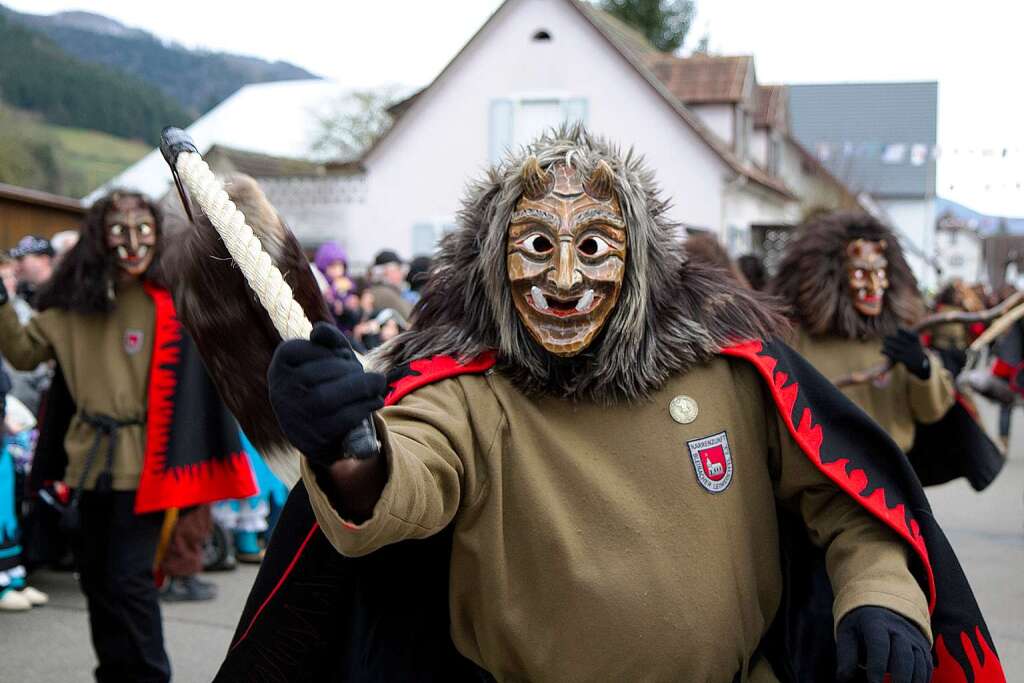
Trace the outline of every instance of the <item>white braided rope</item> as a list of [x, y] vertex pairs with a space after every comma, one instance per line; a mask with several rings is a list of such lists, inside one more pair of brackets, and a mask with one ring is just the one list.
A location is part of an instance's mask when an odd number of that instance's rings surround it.
[[242, 272], [247, 282], [268, 314], [282, 339], [308, 339], [312, 329], [311, 323], [294, 297], [291, 289], [242, 214], [230, 199], [222, 184], [199, 154], [187, 152], [179, 154], [176, 165], [179, 176], [191, 195], [216, 229], [232, 258]]

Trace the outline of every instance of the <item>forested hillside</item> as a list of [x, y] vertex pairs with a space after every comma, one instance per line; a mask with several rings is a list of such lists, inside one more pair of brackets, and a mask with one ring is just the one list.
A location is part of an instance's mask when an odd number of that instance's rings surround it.
[[91, 64], [70, 56], [48, 37], [13, 22], [6, 16], [0, 13], [0, 100], [10, 106], [35, 112], [54, 124], [92, 129], [131, 139], [138, 139], [156, 145], [161, 127], [171, 124], [185, 126], [194, 119], [181, 105], [140, 79], [101, 65]]
[[145, 155], [151, 148], [148, 144], [137, 141], [130, 141], [95, 131], [51, 125], [43, 121], [39, 115], [9, 109], [0, 105], [0, 182], [76, 197], [85, 195]]
[[197, 116], [204, 113], [244, 85], [251, 83], [314, 78], [313, 74], [292, 64], [281, 62], [270, 62], [253, 57], [189, 49], [162, 41], [154, 35], [138, 29], [130, 29], [107, 17], [83, 12], [69, 12], [43, 16], [17, 13], [0, 7], [0, 13], [6, 13], [11, 20], [48, 36], [70, 55], [82, 61], [114, 68], [142, 79], [176, 101], [190, 113]]

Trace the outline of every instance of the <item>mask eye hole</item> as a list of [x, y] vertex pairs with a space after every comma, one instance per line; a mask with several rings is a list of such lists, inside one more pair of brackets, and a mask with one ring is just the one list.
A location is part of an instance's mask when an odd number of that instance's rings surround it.
[[123, 235], [125, 229], [119, 224], [114, 224], [110, 229], [110, 234], [115, 237], [119, 237]]
[[881, 269], [877, 271], [877, 275], [878, 279], [883, 280], [887, 279], [886, 278], [886, 271], [883, 269]]
[[611, 245], [606, 241], [600, 237], [594, 235], [590, 235], [583, 239], [577, 247], [581, 254], [590, 257], [601, 257], [608, 253], [611, 249]]
[[533, 233], [525, 238], [520, 242], [521, 246], [529, 253], [533, 255], [543, 255], [552, 251], [554, 245], [549, 238], [542, 234], [538, 233]]
[[855, 269], [853, 275], [854, 278], [859, 280], [864, 279], [865, 275], [864, 270], [860, 269]]
[[151, 235], [153, 231], [152, 227], [148, 224], [143, 223], [139, 229], [141, 235], [146, 236]]

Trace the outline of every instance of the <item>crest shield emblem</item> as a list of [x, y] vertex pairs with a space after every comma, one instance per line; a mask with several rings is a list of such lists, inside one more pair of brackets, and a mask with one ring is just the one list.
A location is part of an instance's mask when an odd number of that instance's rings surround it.
[[688, 448], [698, 481], [703, 488], [712, 493], [719, 493], [723, 491], [730, 485], [733, 474], [733, 462], [726, 432], [723, 431], [717, 434], [687, 442]]
[[123, 338], [123, 346], [126, 353], [133, 356], [141, 350], [144, 338], [144, 334], [142, 330], [129, 329], [125, 331]]

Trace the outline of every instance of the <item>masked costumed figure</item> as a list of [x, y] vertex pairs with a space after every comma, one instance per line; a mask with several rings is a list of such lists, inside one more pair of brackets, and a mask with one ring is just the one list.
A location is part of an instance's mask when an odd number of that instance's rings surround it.
[[[873, 217], [860, 212], [835, 212], [818, 215], [802, 227], [799, 237], [792, 240], [771, 287], [773, 292], [783, 300], [797, 326], [794, 348], [831, 381], [842, 382], [842, 391], [882, 427], [911, 460], [922, 482], [930, 486], [964, 475], [978, 491], [986, 487], [1001, 469], [1003, 456], [981, 428], [974, 404], [955, 390], [953, 376], [962, 366], [962, 358], [925, 348], [918, 334], [908, 329], [921, 320], [925, 307], [895, 234]], [[892, 367], [878, 377], [865, 372], [862, 380], [850, 379], [888, 360]]]
[[[932, 671], [932, 637], [942, 682], [974, 668], [974, 681], [1004, 680], [988, 634], [961, 571], [908, 467], [886, 435], [790, 349], [772, 340], [780, 321], [754, 293], [715, 276], [718, 271], [686, 261], [652, 178], [640, 160], [573, 128], [542, 138], [471, 187], [456, 231], [445, 239], [416, 312], [416, 326], [381, 349], [372, 362], [386, 374], [365, 371], [330, 324], [317, 323], [310, 339], [280, 344], [268, 368], [269, 399], [284, 435], [304, 454], [301, 477], [283, 511], [219, 680], [616, 680], [805, 681], [852, 677], [861, 661], [876, 682], [889, 670], [896, 682], [925, 681]], [[181, 273], [179, 301], [203, 300], [182, 313], [200, 345], [217, 380], [238, 353], [214, 346], [217, 319], [235, 321], [253, 297], [208, 309], [232, 267], [202, 255], [223, 254], [200, 227], [190, 241], [192, 268]], [[369, 417], [381, 439], [378, 452], [363, 460], [346, 457], [345, 434]], [[235, 408], [248, 434], [245, 415], [267, 414], [254, 390]], [[277, 258], [300, 252], [263, 234]], [[324, 320], [322, 302], [307, 301], [310, 318]], [[279, 260], [286, 274], [303, 272]]]
[[[935, 349], [953, 354], [962, 369], [965, 361], [964, 353], [972, 341], [984, 331], [984, 323], [976, 323], [969, 326], [955, 323], [948, 323], [938, 326], [930, 333], [929, 345]], [[936, 313], [977, 312], [985, 308], [978, 294], [961, 280], [956, 280], [943, 288], [936, 297], [935, 305]]]
[[800, 238], [792, 240], [773, 284], [773, 290], [788, 304], [799, 331], [794, 347], [828, 378], [834, 380], [890, 359], [896, 364], [891, 372], [877, 381], [844, 386], [843, 392], [880, 424], [904, 451], [911, 449], [916, 423], [933, 423], [941, 419], [954, 403], [953, 378], [934, 355], [927, 352], [916, 335], [908, 330], [924, 314], [924, 304], [895, 235], [875, 219], [864, 213], [839, 212], [823, 214], [801, 227]]
[[231, 416], [219, 401], [199, 358], [178, 321], [169, 292], [163, 287], [157, 262], [163, 246], [159, 211], [141, 195], [116, 191], [95, 203], [86, 217], [78, 244], [68, 253], [37, 297], [40, 312], [23, 326], [9, 303], [0, 304], [0, 350], [15, 368], [27, 370], [51, 359], [59, 364], [58, 378], [45, 401], [40, 442], [58, 446], [59, 453], [37, 450], [35, 471], [60, 472], [53, 460], [67, 459], [63, 478], [73, 490], [64, 512], [63, 523], [72, 536], [82, 587], [87, 599], [93, 643], [99, 662], [95, 677], [102, 681], [165, 681], [170, 677], [152, 568], [165, 509], [191, 506], [218, 499], [252, 495], [255, 486]]

